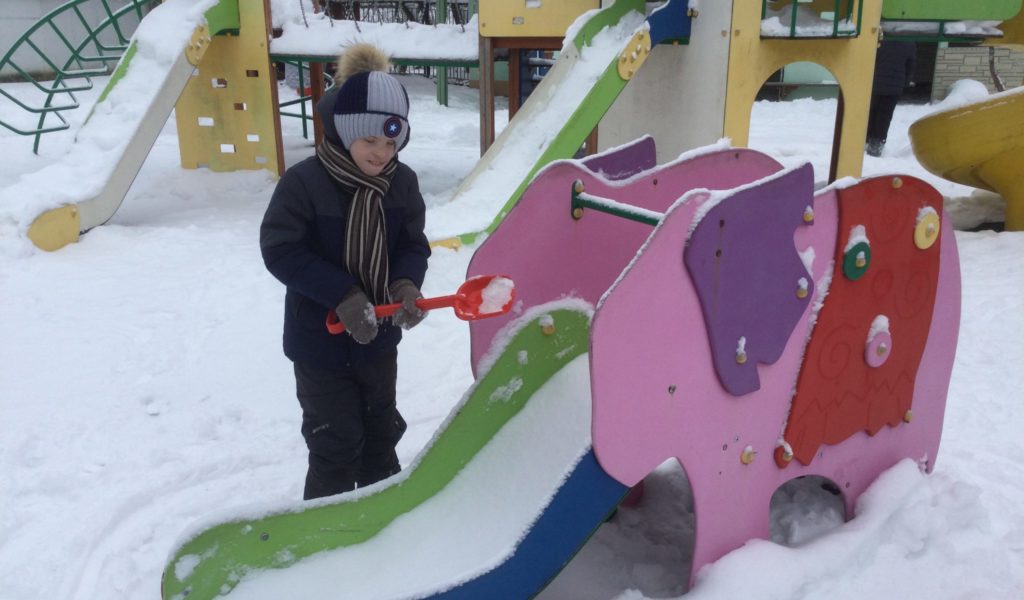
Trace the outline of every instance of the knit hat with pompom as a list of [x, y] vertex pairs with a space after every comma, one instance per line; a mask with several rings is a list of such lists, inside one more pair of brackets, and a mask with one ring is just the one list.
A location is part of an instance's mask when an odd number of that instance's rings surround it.
[[367, 44], [361, 44], [348, 49], [339, 60], [338, 80], [342, 82], [333, 108], [334, 122], [345, 149], [349, 149], [355, 140], [367, 137], [382, 137], [395, 140], [397, 150], [401, 150], [407, 143], [409, 138], [409, 125], [408, 120], [409, 102], [406, 90], [396, 78], [383, 71], [387, 66], [387, 59], [379, 49]]

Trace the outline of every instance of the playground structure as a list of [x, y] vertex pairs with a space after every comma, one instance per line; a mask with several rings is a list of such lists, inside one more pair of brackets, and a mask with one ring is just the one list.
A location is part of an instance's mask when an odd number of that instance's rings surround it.
[[[479, 27], [481, 60], [459, 55], [400, 59], [436, 64], [481, 64], [482, 142], [487, 150], [427, 231], [434, 242], [456, 245], [493, 231], [518, 200], [532, 177], [550, 161], [573, 156], [600, 123], [600, 147], [611, 148], [647, 134], [659, 137], [659, 162], [727, 136], [737, 147], [747, 144], [751, 107], [761, 83], [782, 66], [795, 61], [813, 61], [830, 69], [840, 91], [830, 170], [825, 181], [860, 175], [870, 93], [870, 69], [879, 32], [893, 23], [935, 21], [940, 40], [945, 23], [957, 19], [1009, 19], [1009, 43], [1020, 43], [1020, 0], [987, 0], [971, 3], [885, 0], [839, 3], [778, 1], [711, 3], [692, 11], [684, 0], [670, 0], [653, 10], [635, 31], [627, 23], [630, 14], [645, 14], [646, 3], [639, 0], [619, 0], [581, 20], [549, 72], [493, 144], [483, 143], [492, 125], [488, 120], [490, 48], [530, 46], [522, 39], [549, 39], [551, 24], [568, 21], [565, 3], [495, 3], [485, 0], [480, 10], [492, 23]], [[316, 53], [269, 43], [268, 0], [221, 0], [203, 15], [182, 15], [197, 31], [173, 43], [189, 49], [144, 77], [159, 84], [144, 113], [118, 115], [136, 124], [135, 134], [103, 158], [109, 169], [101, 190], [31, 194], [37, 186], [44, 188], [48, 173], [29, 177], [17, 191], [32, 200], [13, 216], [17, 229], [41, 248], [55, 250], [78, 239], [81, 233], [107, 221], [121, 203], [169, 112], [177, 105], [182, 166], [222, 170], [262, 168], [279, 174], [283, 165], [274, 78], [270, 77], [270, 59], [326, 61], [349, 39], [329, 41], [329, 50]], [[139, 43], [129, 46], [93, 113], [117, 95], [120, 80], [143, 78], [131, 68]], [[67, 65], [82, 61], [82, 48], [99, 40], [92, 31], [60, 72], [69, 76], [93, 73], [88, 69], [67, 72]], [[488, 221], [457, 219], [466, 204], [487, 207]], [[598, 48], [593, 38], [610, 27], [623, 36]], [[788, 28], [781, 35], [770, 27], [768, 15], [787, 15]], [[169, 5], [185, 6], [172, 0], [144, 18], [166, 22]], [[581, 63], [595, 61], [609, 65], [594, 78]], [[103, 127], [88, 119], [77, 134], [80, 139]], [[56, 92], [51, 90], [41, 113], [60, 112], [50, 105]], [[151, 1], [130, 0], [135, 13]], [[317, 39], [303, 29], [290, 37]], [[592, 1], [571, 4], [578, 11], [593, 5]], [[336, 29], [325, 21], [317, 34]], [[552, 129], [537, 140], [536, 129]], [[199, 76], [188, 79], [191, 68], [197, 68]], [[498, 27], [510, 17], [514, 26]], [[462, 24], [460, 33], [473, 32]]]
[[[654, 140], [647, 138], [585, 161], [557, 161], [540, 172], [515, 207], [472, 257], [470, 276], [500, 268], [516, 281], [516, 314], [471, 322], [472, 360], [478, 379], [431, 442], [402, 474], [371, 488], [304, 509], [238, 516], [188, 537], [168, 564], [163, 581], [165, 598], [210, 598], [234, 589], [245, 598], [275, 597], [302, 584], [314, 569], [358, 597], [529, 598], [545, 587], [635, 484], [666, 459], [677, 458], [691, 482], [697, 523], [691, 574], [752, 538], [768, 538], [768, 502], [775, 489], [796, 476], [827, 477], [840, 490], [850, 517], [857, 498], [881, 472], [907, 457], [929, 471], [936, 457], [959, 324], [959, 265], [951, 227], [942, 214], [941, 196], [924, 182], [905, 177], [877, 178], [815, 192], [810, 165], [786, 170], [767, 155], [741, 148], [712, 147], [665, 165], [653, 166]], [[474, 532], [470, 550], [454, 551], [463, 542], [417, 537], [418, 529]], [[369, 563], [386, 577], [358, 578]]]
[[[212, 598], [238, 587], [253, 594], [295, 589], [307, 557], [328, 562], [337, 574], [383, 555], [396, 570], [388, 597], [528, 597], [543, 589], [633, 486], [666, 458], [679, 459], [692, 485], [698, 524], [691, 574], [751, 538], [767, 537], [768, 497], [787, 480], [804, 475], [826, 476], [842, 493], [848, 517], [857, 498], [881, 471], [908, 457], [930, 471], [937, 451], [959, 320], [959, 271], [954, 237], [937, 193], [918, 179], [896, 176], [816, 189], [809, 166], [786, 170], [772, 158], [744, 148], [754, 83], [785, 62], [809, 58], [829, 65], [843, 92], [830, 179], [859, 173], [866, 105], [863, 66], [872, 62], [882, 5], [867, 0], [833, 18], [860, 25], [820, 39], [765, 39], [750, 7], [706, 2], [695, 16], [682, 1], [667, 2], [645, 18], [643, 1], [621, 0], [584, 21], [552, 69], [457, 193], [458, 202], [476, 201], [483, 192], [500, 199], [493, 221], [461, 232], [460, 240], [490, 233], [474, 256], [468, 274], [507, 273], [517, 282], [517, 314], [471, 324], [472, 362], [477, 380], [432, 442], [401, 475], [364, 492], [274, 514], [240, 515], [188, 537], [169, 562], [163, 581], [165, 598]], [[200, 68], [178, 120], [183, 164], [214, 169], [280, 168], [279, 130], [257, 128], [272, 117], [273, 91], [259, 70], [268, 65], [266, 6], [240, 0], [236, 21], [214, 11], [194, 18], [197, 33], [181, 38], [185, 61]], [[501, 547], [481, 549], [456, 573], [439, 565], [420, 579], [404, 578], [401, 567], [435, 554], [409, 547], [398, 522], [480, 513], [482, 527], [514, 512], [508, 528], [492, 536]], [[86, 200], [48, 210], [28, 227], [30, 237], [58, 248], [117, 208]], [[451, 505], [489, 467], [531, 494], [526, 502]], [[485, 180], [486, 171], [511, 165], [531, 127], [555, 113], [560, 126], [503, 187]], [[618, 36], [605, 45], [601, 72], [571, 99], [561, 95], [599, 48], [598, 32], [618, 28]], [[598, 122], [610, 151], [582, 161], [567, 161]], [[188, 87], [172, 73], [193, 71], [183, 65], [164, 74], [166, 97]], [[669, 143], [627, 134], [649, 116], [661, 119], [646, 126]], [[257, 90], [239, 101], [222, 97], [240, 78]], [[525, 448], [546, 448], [560, 439], [559, 453], [524, 459]], [[138, 120], [150, 129], [172, 110], [166, 106]], [[128, 53], [109, 93], [133, 73]], [[737, 147], [706, 146], [727, 134]], [[858, 400], [850, 403], [829, 395], [837, 389]], [[243, 136], [230, 152], [225, 137]], [[214, 49], [222, 42], [251, 49]], [[662, 158], [705, 146], [676, 160]], [[250, 154], [244, 144], [268, 144]], [[136, 169], [117, 188], [126, 190]], [[112, 158], [118, 166], [132, 150]]]

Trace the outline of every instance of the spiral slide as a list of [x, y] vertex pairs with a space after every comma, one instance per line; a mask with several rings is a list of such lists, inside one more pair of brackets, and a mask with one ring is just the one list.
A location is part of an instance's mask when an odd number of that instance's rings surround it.
[[1005, 229], [1012, 231], [1024, 231], [1024, 151], [1024, 86], [989, 96], [984, 100], [930, 115], [919, 120], [912, 125], [909, 132], [914, 152], [921, 164], [931, 172], [957, 183], [989, 190], [1002, 195], [1006, 203]]

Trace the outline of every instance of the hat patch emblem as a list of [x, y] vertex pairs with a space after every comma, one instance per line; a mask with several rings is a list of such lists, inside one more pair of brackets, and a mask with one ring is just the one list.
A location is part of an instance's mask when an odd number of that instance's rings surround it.
[[400, 118], [393, 116], [385, 121], [383, 129], [384, 131], [384, 135], [389, 138], [395, 138], [401, 134], [402, 130], [402, 123]]

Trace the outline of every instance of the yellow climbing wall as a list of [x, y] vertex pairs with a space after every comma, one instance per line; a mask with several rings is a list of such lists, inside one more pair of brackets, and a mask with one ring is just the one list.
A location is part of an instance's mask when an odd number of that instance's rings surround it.
[[184, 168], [208, 168], [215, 171], [266, 169], [278, 175], [284, 171], [279, 122], [275, 110], [277, 103], [276, 75], [271, 66], [268, 48], [269, 33], [267, 0], [238, 0], [240, 28], [238, 32], [214, 36], [194, 75], [175, 107], [181, 163]]
[[843, 98], [843, 108], [839, 130], [838, 155], [833, 165], [833, 177], [860, 176], [863, 163], [864, 146], [882, 4], [882, 0], [864, 0], [861, 9], [861, 32], [859, 36], [823, 39], [760, 38], [761, 4], [760, 0], [734, 0], [731, 32], [722, 31], [722, 36], [731, 35], [725, 113], [725, 134], [736, 146], [747, 146], [749, 138], [751, 109], [761, 86], [774, 72], [793, 62], [810, 61], [827, 68], [838, 82]]

